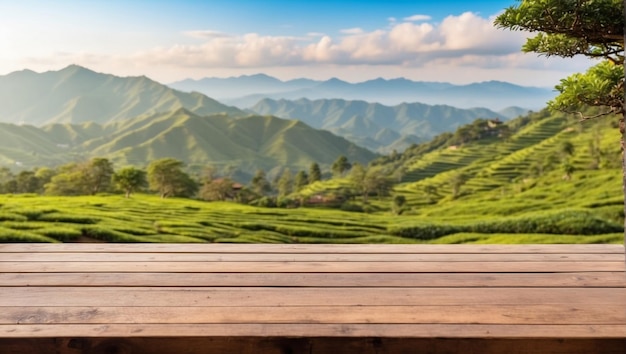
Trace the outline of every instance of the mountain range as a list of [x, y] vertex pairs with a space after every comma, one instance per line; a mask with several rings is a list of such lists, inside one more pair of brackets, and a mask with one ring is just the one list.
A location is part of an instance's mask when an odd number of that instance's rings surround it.
[[40, 125], [54, 123], [71, 123], [94, 122], [102, 124], [131, 118], [146, 114], [171, 111], [184, 108], [201, 115], [225, 112], [232, 115], [241, 115], [246, 114], [237, 108], [225, 105], [197, 92], [189, 93], [174, 90], [144, 76], [138, 77], [118, 77], [113, 75], [100, 73], [75, 65], [71, 65], [61, 70], [38, 73], [28, 70], [18, 71], [0, 77], [0, 122]]
[[382, 78], [355, 83], [346, 82], [336, 78], [322, 81], [301, 78], [287, 81], [283, 81], [263, 74], [252, 75], [226, 78], [205, 78], [198, 80], [188, 79], [168, 84], [178, 90], [190, 92], [200, 92], [228, 104], [234, 105], [240, 108], [249, 108], [263, 98], [296, 100], [302, 98], [307, 98], [313, 100], [339, 98], [347, 100], [361, 100], [389, 105], [395, 105], [407, 102], [418, 102], [431, 105], [451, 105], [461, 108], [486, 107], [494, 110], [501, 110], [511, 106], [523, 107], [527, 110], [536, 110], [545, 106], [545, 102], [556, 96], [553, 89], [521, 86], [499, 81], [491, 81], [461, 85], [439, 82], [414, 81], [402, 78], [386, 80]]
[[[483, 108], [463, 109], [442, 105], [433, 106], [420, 103], [405, 103], [393, 106], [354, 100], [335, 99], [261, 100], [246, 110], [223, 104], [201, 93], [176, 90], [145, 77], [121, 77], [100, 73], [72, 64], [62, 70], [40, 73], [24, 70], [0, 77], [0, 164], [23, 168], [46, 165], [51, 166], [96, 156], [108, 157], [119, 165], [129, 164], [143, 166], [151, 160], [163, 157], [175, 157], [191, 165], [212, 165], [222, 168], [237, 167], [248, 175], [258, 168], [266, 169], [289, 167], [293, 169], [307, 168], [313, 162], [329, 166], [339, 155], [346, 155], [350, 160], [366, 163], [377, 156], [372, 151], [382, 152], [401, 151], [412, 144], [425, 141], [442, 132], [451, 131], [478, 118], [498, 118], [503, 120], [527, 112], [523, 108], [509, 107], [499, 112]], [[278, 90], [284, 88], [284, 82], [265, 76], [246, 77], [252, 90], [254, 82], [267, 81], [269, 89]], [[302, 79], [285, 83], [295, 87], [316, 82]], [[327, 81], [325, 85], [350, 85], [346, 83]], [[226, 84], [222, 92], [231, 92]]]
[[80, 124], [56, 123], [39, 127], [0, 123], [0, 164], [5, 165], [19, 165], [24, 168], [39, 166], [53, 166], [72, 161], [78, 161], [94, 156], [110, 158], [117, 166], [131, 165], [144, 166], [153, 160], [165, 157], [173, 157], [193, 166], [213, 166], [218, 169], [237, 168], [240, 173], [251, 175], [258, 168], [269, 170], [276, 167], [307, 170], [313, 161], [328, 167], [339, 155], [346, 155], [350, 161], [358, 161], [365, 164], [375, 158], [375, 154], [327, 131], [314, 129], [299, 121], [282, 119], [270, 116], [253, 115], [235, 118], [223, 114], [202, 116], [182, 108], [173, 112], [159, 113], [103, 124], [89, 122]]
[[428, 105], [420, 103], [404, 103], [394, 106], [390, 106], [362, 101], [349, 101], [341, 99], [329, 99], [311, 100], [303, 98], [295, 101], [283, 100], [263, 99], [247, 110], [257, 114], [275, 116], [292, 119], [298, 119], [315, 128], [324, 129], [374, 151], [387, 153], [393, 150], [401, 151], [413, 143], [425, 142], [442, 133], [456, 130], [459, 126], [470, 123], [478, 118], [507, 120], [528, 112], [518, 107], [510, 107], [504, 112], [497, 112], [484, 108], [461, 109], [445, 105]]

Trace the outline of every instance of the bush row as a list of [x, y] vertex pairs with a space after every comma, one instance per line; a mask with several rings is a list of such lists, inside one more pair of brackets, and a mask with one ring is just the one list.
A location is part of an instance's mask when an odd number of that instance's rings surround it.
[[519, 234], [550, 234], [573, 235], [587, 235], [623, 232], [623, 226], [614, 222], [599, 218], [587, 211], [566, 210], [547, 214], [498, 219], [461, 224], [434, 224], [427, 223], [396, 225], [389, 227], [388, 232], [393, 235], [422, 240], [430, 240], [444, 236], [459, 233], [480, 233], [485, 234], [496, 233]]

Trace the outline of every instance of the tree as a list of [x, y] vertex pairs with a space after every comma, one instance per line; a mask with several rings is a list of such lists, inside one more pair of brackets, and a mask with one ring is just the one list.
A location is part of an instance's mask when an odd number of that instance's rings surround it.
[[448, 181], [452, 189], [452, 198], [456, 198], [460, 195], [461, 187], [466, 183], [468, 179], [467, 175], [461, 172], [460, 172], [453, 174]]
[[53, 195], [94, 195], [100, 192], [108, 190], [110, 188], [112, 176], [114, 172], [112, 163], [107, 158], [94, 158], [90, 160], [78, 163], [69, 163], [58, 168], [56, 175], [52, 176], [48, 174], [50, 178], [50, 182], [45, 185], [45, 193]]
[[89, 190], [84, 177], [84, 168], [85, 164], [69, 163], [57, 168], [57, 172], [45, 186], [45, 194], [54, 195], [82, 195], [89, 194]]
[[305, 171], [301, 170], [296, 174], [296, 175], [294, 179], [294, 186], [293, 186], [295, 191], [299, 191], [309, 183], [308, 181], [308, 177]]
[[39, 185], [39, 180], [36, 176], [34, 171], [22, 171], [15, 177], [16, 183], [16, 193], [34, 193], [38, 192], [40, 184]]
[[359, 163], [355, 163], [352, 167], [349, 177], [354, 190], [362, 196], [364, 203], [367, 203], [370, 194], [376, 192], [379, 198], [384, 195], [388, 194], [391, 188], [391, 182], [387, 176], [387, 174], [381, 166], [373, 166], [367, 169]]
[[278, 181], [278, 195], [279, 197], [283, 197], [293, 192], [293, 179], [291, 171], [289, 169], [285, 169], [285, 170]]
[[332, 165], [331, 168], [332, 173], [335, 178], [343, 176], [344, 173], [352, 167], [346, 156], [342, 155], [337, 158]]
[[256, 172], [251, 181], [251, 187], [252, 191], [258, 195], [262, 196], [270, 192], [272, 188], [269, 182], [266, 177], [265, 171], [259, 168]]
[[[11, 189], [16, 189], [17, 187], [15, 181], [14, 182], [15, 177], [12, 172], [8, 167], [0, 167], [0, 185], [1, 189], [0, 192], [5, 193], [11, 193], [13, 192], [9, 190]], [[9, 183], [14, 184], [14, 186], [10, 186]], [[13, 181], [13, 183], [10, 182]]]
[[352, 167], [350, 172], [349, 177], [352, 187], [355, 191], [357, 193], [363, 197], [363, 201], [366, 202], [370, 191], [367, 185], [363, 182], [365, 181], [366, 171], [363, 165], [359, 163], [355, 163]]
[[[549, 103], [550, 107], [557, 110], [579, 114], [583, 120], [594, 118], [614, 113], [621, 114], [622, 132], [624, 115], [626, 112], [624, 86], [624, 7], [622, 0], [589, 0], [573, 1], [551, 0], [523, 0], [517, 5], [508, 8], [494, 20], [497, 27], [539, 33], [528, 40], [522, 48], [523, 52], [534, 52], [547, 57], [553, 56], [570, 57], [581, 55], [593, 58], [603, 59], [600, 63], [592, 67], [585, 73], [576, 73], [564, 79], [556, 86], [559, 96]], [[598, 114], [590, 117], [582, 113], [585, 106], [598, 106], [606, 108]]]
[[201, 198], [208, 201], [223, 201], [230, 198], [235, 198], [235, 191], [233, 187], [234, 183], [230, 178], [220, 178], [216, 179], [206, 180], [201, 189], [200, 194]]
[[147, 186], [146, 173], [145, 171], [132, 167], [125, 167], [114, 173], [112, 180], [116, 187], [124, 191], [126, 198], [130, 198], [131, 194]]
[[111, 180], [114, 173], [113, 165], [107, 158], [92, 158], [82, 169], [83, 177], [82, 175], [83, 182], [89, 190], [90, 194], [94, 195], [102, 191], [106, 191], [111, 185]]
[[147, 170], [148, 182], [151, 189], [157, 191], [162, 198], [173, 196], [187, 197], [192, 195], [197, 191], [197, 186], [190, 176], [182, 170], [184, 165], [183, 162], [172, 158], [165, 158], [153, 161], [148, 166]]
[[40, 193], [44, 193], [45, 189], [45, 185], [51, 181], [52, 177], [54, 177], [55, 173], [55, 171], [47, 167], [41, 167], [37, 169], [36, 168], [35, 175], [36, 176], [39, 182], [38, 191], [36, 192]]
[[309, 174], [308, 178], [309, 184], [311, 184], [317, 181], [321, 181], [321, 174], [322, 176], [321, 170], [319, 166], [316, 162], [313, 162], [310, 166], [309, 170]]
[[[624, 152], [626, 125], [624, 119], [626, 115], [626, 93], [624, 78], [626, 74], [624, 62], [624, 44], [626, 40], [625, 26], [626, 8], [622, 0], [586, 0], [574, 1], [552, 0], [521, 0], [517, 5], [508, 8], [496, 18], [494, 23], [497, 27], [538, 33], [533, 37], [529, 38], [522, 48], [523, 52], [533, 52], [547, 56], [571, 57], [579, 55], [603, 60], [585, 73], [576, 73], [562, 80], [556, 87], [559, 94], [553, 101], [549, 102], [549, 107], [556, 110], [578, 114], [582, 121], [612, 114], [618, 114], [621, 138], [623, 177], [623, 193], [626, 197], [626, 156]], [[585, 106], [597, 106], [602, 108], [600, 113], [590, 116], [583, 114]], [[625, 197], [624, 210], [626, 214], [626, 198]]]

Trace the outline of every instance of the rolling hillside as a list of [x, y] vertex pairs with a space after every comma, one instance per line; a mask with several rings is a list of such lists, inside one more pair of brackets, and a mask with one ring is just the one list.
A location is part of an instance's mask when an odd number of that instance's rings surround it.
[[307, 169], [313, 161], [323, 165], [330, 165], [339, 155], [345, 155], [352, 161], [358, 161], [365, 164], [372, 160], [376, 155], [326, 131], [314, 129], [299, 121], [282, 119], [270, 116], [253, 115], [237, 118], [224, 115], [201, 116], [182, 108], [173, 112], [152, 114], [101, 125], [96, 123], [70, 124], [52, 124], [40, 128], [28, 125], [0, 124], [0, 163], [25, 168], [57, 165], [61, 163], [96, 156], [110, 158], [118, 166], [129, 165], [144, 166], [151, 160], [166, 157], [172, 157], [193, 165], [224, 167], [237, 167], [241, 172], [253, 173], [258, 167], [268, 170], [276, 167], [289, 167], [295, 169]]
[[0, 122], [20, 124], [44, 125], [54, 123], [73, 123], [94, 122], [102, 124], [131, 118], [144, 114], [167, 112], [183, 108], [200, 115], [206, 115], [223, 112], [232, 115], [243, 115], [239, 109], [222, 104], [200, 93], [188, 93], [174, 90], [146, 77], [120, 77], [95, 72], [79, 66], [71, 65], [61, 70], [38, 73], [27, 70], [12, 73], [0, 77]]
[[[405, 215], [412, 215], [416, 224], [428, 224], [437, 220], [438, 228], [453, 223], [474, 223], [483, 220], [516, 215], [531, 218], [524, 222], [531, 226], [535, 217], [540, 218], [552, 213], [570, 213], [566, 219], [579, 215], [582, 224], [589, 217], [609, 220], [619, 225], [623, 223], [623, 198], [621, 184], [620, 134], [616, 127], [617, 117], [610, 117], [581, 124], [574, 118], [544, 110], [502, 124], [498, 134], [494, 134], [475, 123], [461, 128], [455, 133], [445, 133], [429, 142], [415, 146], [400, 154], [380, 158], [373, 162], [396, 175], [401, 172], [401, 180], [395, 184], [392, 194], [406, 197]], [[348, 178], [320, 182], [306, 187], [301, 194], [310, 195], [350, 187]], [[458, 242], [477, 240], [499, 242], [487, 235], [458, 235]], [[390, 201], [371, 198], [369, 210], [388, 210]], [[471, 125], [485, 134], [468, 140]], [[451, 238], [440, 242], [456, 242]], [[454, 191], [456, 183], [458, 189], [456, 197]]]
[[[256, 242], [313, 243], [623, 243], [623, 204], [619, 134], [614, 116], [580, 125], [574, 118], [542, 111], [499, 124], [482, 120], [461, 127], [454, 133], [445, 133], [426, 143], [414, 146], [404, 152], [376, 158], [373, 162], [394, 176], [394, 187], [389, 197], [372, 195], [365, 204], [359, 196], [342, 200], [338, 210], [322, 206], [300, 208], [270, 209], [225, 202], [204, 202], [186, 199], [161, 199], [157, 196], [134, 195], [130, 200], [120, 195], [66, 197], [5, 195], [1, 202], [0, 238], [5, 242], [51, 242], [79, 240], [85, 238], [116, 242]], [[314, 134], [301, 122], [258, 116], [232, 119], [222, 116], [201, 117], [181, 109], [174, 113], [139, 117], [131, 120], [103, 125], [54, 125], [43, 128], [0, 126], [23, 138], [48, 138], [49, 149], [59, 148], [50, 131], [54, 132], [84, 150], [92, 149], [111, 156], [118, 163], [132, 160], [127, 146], [135, 145], [142, 159], [150, 153], [156, 154], [183, 133], [193, 138], [176, 144], [184, 154], [191, 156], [215, 149], [224, 154], [232, 150], [263, 153], [274, 158], [273, 164], [293, 160], [282, 151], [292, 142]], [[345, 177], [315, 182], [291, 196], [295, 200], [318, 194], [335, 195], [352, 188], [348, 173]], [[346, 140], [324, 140], [329, 133], [320, 132], [317, 139], [309, 141], [319, 149], [346, 149]], [[393, 207], [398, 196], [407, 199], [400, 212]], [[464, 176], [455, 196], [453, 190], [459, 175]], [[282, 141], [279, 145], [267, 144], [268, 138]], [[111, 139], [93, 138], [104, 131]], [[402, 178], [394, 172], [403, 171]]]
[[460, 126], [469, 123], [478, 118], [492, 118], [507, 119], [506, 115], [483, 108], [461, 109], [444, 105], [433, 106], [420, 103], [404, 103], [394, 106], [387, 106], [377, 103], [370, 103], [363, 101], [348, 101], [340, 99], [322, 99], [314, 101], [302, 98], [296, 101], [264, 99], [260, 101], [248, 110], [260, 114], [267, 114], [290, 119], [298, 119], [313, 127], [330, 131], [371, 150], [381, 152], [389, 152], [394, 149], [401, 151], [413, 143], [425, 142], [444, 132], [453, 131]]

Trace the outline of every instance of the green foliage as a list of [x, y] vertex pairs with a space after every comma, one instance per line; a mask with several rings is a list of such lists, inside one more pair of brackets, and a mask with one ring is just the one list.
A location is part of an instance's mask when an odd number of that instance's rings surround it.
[[451, 223], [444, 224], [438, 223], [415, 223], [390, 227], [389, 232], [393, 235], [414, 238], [422, 240], [429, 240], [459, 233], [477, 233], [488, 234], [492, 233], [523, 234], [537, 233], [563, 235], [563, 234], [578, 235], [606, 234], [623, 231], [623, 226], [597, 217], [588, 212], [569, 210], [539, 215], [515, 217], [496, 220], [468, 223], [461, 223], [457, 224]]
[[207, 180], [203, 185], [200, 191], [200, 196], [203, 200], [210, 201], [223, 201], [229, 199], [233, 199], [237, 196], [233, 187], [235, 182], [228, 178], [221, 178], [219, 179]]
[[406, 203], [406, 197], [402, 195], [395, 195], [393, 199], [392, 211], [397, 215], [401, 214], [403, 208]]
[[120, 189], [124, 191], [126, 198], [130, 197], [132, 193], [138, 191], [147, 186], [146, 172], [142, 170], [132, 167], [124, 167], [118, 171], [113, 174], [112, 182]]
[[306, 172], [302, 170], [298, 171], [298, 172], [294, 178], [293, 187], [296, 192], [298, 192], [299, 191], [309, 183], [308, 178], [308, 176]]
[[265, 171], [261, 169], [257, 170], [254, 176], [251, 181], [251, 190], [258, 195], [264, 195], [271, 192], [271, 186], [269, 182], [266, 177]]
[[591, 68], [584, 74], [575, 74], [563, 80], [555, 87], [561, 94], [549, 104], [554, 109], [570, 112], [580, 112], [585, 105], [609, 107], [607, 111], [600, 114], [617, 113], [626, 114], [624, 106], [624, 26], [623, 4], [621, 0], [566, 1], [554, 0], [522, 0], [515, 6], [509, 8], [495, 19], [495, 23], [498, 27], [539, 33], [533, 37], [529, 38], [522, 49], [526, 52], [534, 52], [549, 56], [572, 57], [576, 55], [605, 59], [603, 62]]
[[114, 173], [113, 164], [108, 159], [96, 157], [90, 160], [85, 167], [83, 172], [85, 181], [83, 182], [88, 186], [91, 195], [106, 191], [109, 189], [112, 177]]
[[[309, 196], [319, 196], [332, 204], [320, 204], [316, 208], [296, 207], [294, 199], [270, 197], [258, 200], [256, 205], [279, 206], [286, 208], [265, 208], [218, 201], [207, 203], [201, 201], [134, 194], [132, 199], [111, 195], [59, 197], [29, 195], [0, 195], [0, 228], [11, 231], [5, 237], [10, 243], [16, 240], [49, 241], [66, 241], [84, 237], [117, 242], [216, 242], [349, 243], [372, 242], [454, 243], [463, 242], [539, 243], [548, 242], [619, 242], [615, 235], [623, 229], [623, 198], [616, 192], [621, 186], [619, 150], [612, 142], [617, 140], [618, 133], [609, 120], [590, 121], [582, 125], [568, 121], [564, 115], [542, 111], [506, 123], [511, 134], [506, 138], [490, 137], [468, 142], [461, 147], [450, 149], [444, 142], [438, 147], [428, 144], [397, 155], [387, 163], [368, 166], [356, 164], [348, 177], [315, 182], [304, 187], [298, 194], [305, 202]], [[406, 167], [404, 182], [393, 185], [392, 197], [369, 198], [366, 204], [356, 197], [350, 175], [361, 169], [363, 178], [369, 174], [387, 179], [397, 167]], [[566, 158], [577, 171], [565, 182], [559, 165], [565, 155], [563, 148], [569, 142], [576, 147]], [[448, 181], [458, 173], [465, 174], [466, 180], [459, 198], [451, 198], [453, 187]], [[529, 167], [536, 163], [543, 165], [541, 174], [531, 175]], [[398, 211], [401, 197], [406, 201]], [[597, 167], [589, 167], [597, 159]], [[371, 190], [371, 195], [379, 194], [377, 190]], [[61, 168], [59, 174], [69, 171]]]
[[331, 167], [331, 170], [334, 177], [340, 177], [347, 171], [352, 167], [352, 164], [349, 162], [347, 157], [343, 155], [341, 155], [334, 161]]
[[553, 109], [568, 112], [581, 112], [585, 106], [607, 106], [606, 112], [619, 113], [623, 111], [624, 91], [623, 87], [624, 73], [624, 69], [623, 65], [617, 65], [610, 61], [604, 61], [592, 67], [585, 73], [577, 73], [561, 80], [560, 84], [555, 87], [560, 94], [553, 101], [549, 102], [549, 107]]
[[285, 170], [278, 181], [278, 195], [279, 197], [283, 197], [292, 193], [294, 189], [294, 183], [291, 171], [289, 169], [285, 169]]
[[22, 230], [17, 230], [0, 227], [0, 242], [43, 242], [47, 243], [54, 242], [60, 242], [53, 238], [44, 236], [33, 232]]
[[165, 158], [153, 161], [148, 166], [147, 171], [147, 175], [150, 188], [158, 192], [162, 199], [170, 196], [187, 197], [192, 196], [197, 189], [195, 182], [182, 169], [184, 165], [182, 161], [177, 160], [170, 158]]
[[624, 29], [623, 4], [621, 0], [568, 1], [554, 0], [521, 0], [517, 5], [508, 8], [496, 18], [495, 25], [502, 28], [532, 32], [539, 32], [536, 36], [529, 39], [523, 49], [527, 52], [535, 52], [548, 56], [570, 57], [576, 55], [598, 56], [610, 57], [618, 54], [620, 50], [623, 51]]

